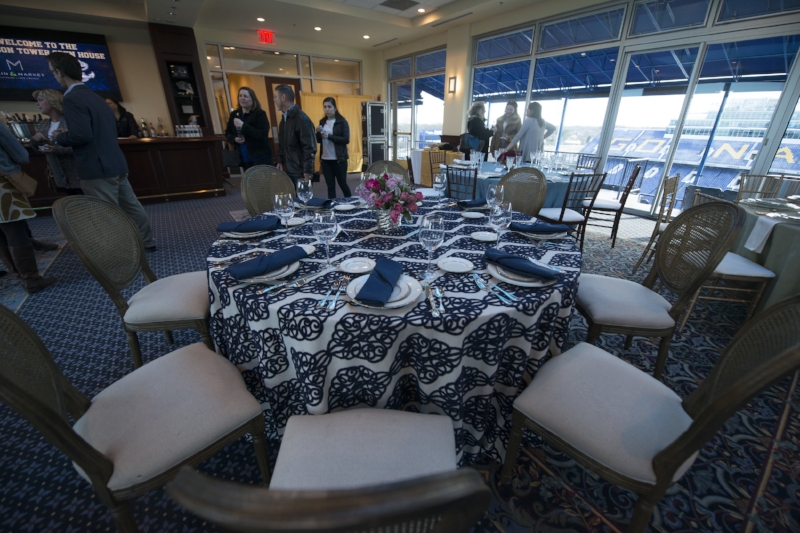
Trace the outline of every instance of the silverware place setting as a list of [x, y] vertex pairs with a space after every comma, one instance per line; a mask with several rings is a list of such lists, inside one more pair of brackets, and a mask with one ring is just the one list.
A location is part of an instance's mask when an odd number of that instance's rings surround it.
[[276, 295], [288, 289], [300, 287], [308, 281], [308, 278], [300, 278], [293, 281], [283, 282], [264, 289], [261, 289], [256, 292], [256, 294], [261, 295], [269, 293], [274, 290], [278, 290], [272, 295]]
[[479, 289], [484, 290], [497, 296], [500, 301], [508, 305], [514, 305], [513, 302], [520, 300], [515, 295], [490, 282], [484, 281], [482, 277], [475, 272], [471, 275], [474, 282]]

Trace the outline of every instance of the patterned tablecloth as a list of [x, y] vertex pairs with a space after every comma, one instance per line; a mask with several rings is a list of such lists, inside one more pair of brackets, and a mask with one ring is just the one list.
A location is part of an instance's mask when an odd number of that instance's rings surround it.
[[[238, 366], [249, 389], [263, 406], [270, 440], [278, 441], [291, 414], [321, 414], [345, 408], [376, 407], [445, 414], [453, 419], [459, 464], [470, 464], [487, 457], [502, 462], [508, 441], [512, 403], [548, 357], [560, 353], [567, 338], [582, 256], [573, 240], [564, 239], [538, 248], [526, 237], [508, 232], [503, 239], [503, 251], [529, 254], [567, 270], [552, 285], [542, 288], [524, 288], [500, 284], [520, 298], [514, 305], [505, 305], [495, 296], [477, 288], [467, 275], [439, 272], [431, 283], [444, 289], [446, 313], [435, 319], [424, 296], [408, 306], [397, 310], [377, 310], [355, 307], [340, 299], [332, 312], [316, 306], [341, 273], [324, 269], [325, 253], [322, 244], [291, 278], [307, 277], [305, 285], [276, 295], [256, 293], [266, 284], [237, 281], [212, 262], [258, 250], [281, 249], [282, 231], [260, 240], [244, 242], [218, 241], [211, 246], [208, 263], [212, 334], [218, 351]], [[361, 208], [336, 215], [343, 230], [330, 249], [335, 262], [350, 257], [389, 257], [402, 263], [406, 274], [419, 280], [427, 265], [427, 251], [417, 242], [418, 217], [396, 229], [378, 233], [374, 212]], [[464, 220], [454, 206], [438, 210], [445, 217], [446, 237], [435, 257], [454, 256], [469, 259], [486, 280], [485, 250], [493, 245], [473, 240], [469, 233], [488, 230], [486, 220]], [[310, 223], [291, 230], [304, 243], [315, 243]], [[434, 201], [426, 200], [420, 214], [434, 211]], [[515, 213], [515, 220], [528, 221], [529, 217]]]

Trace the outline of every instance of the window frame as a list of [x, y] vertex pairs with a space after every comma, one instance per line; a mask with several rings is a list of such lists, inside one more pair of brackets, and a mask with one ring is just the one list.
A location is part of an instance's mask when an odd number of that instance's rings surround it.
[[526, 54], [515, 55], [494, 59], [488, 59], [480, 61], [476, 60], [473, 61], [473, 66], [479, 65], [482, 66], [497, 62], [509, 62], [509, 60], [523, 58], [533, 56], [535, 41], [538, 35], [537, 30], [538, 23], [528, 23], [509, 29], [504, 29], [500, 31], [480, 35], [473, 37], [473, 58], [477, 58], [478, 46], [480, 42], [489, 39], [517, 33], [529, 29], [532, 31], [532, 37], [530, 51]]
[[633, 32], [634, 19], [637, 7], [642, 4], [653, 1], [654, 0], [633, 0], [632, 4], [629, 27], [625, 37], [628, 39], [637, 39], [654, 36], [659, 36], [674, 32], [695, 30], [707, 27], [712, 17], [712, 13], [715, 9], [715, 4], [720, 3], [716, 0], [710, 0], [708, 5], [703, 23], [698, 25], [688, 26], [653, 32], [634, 35]]

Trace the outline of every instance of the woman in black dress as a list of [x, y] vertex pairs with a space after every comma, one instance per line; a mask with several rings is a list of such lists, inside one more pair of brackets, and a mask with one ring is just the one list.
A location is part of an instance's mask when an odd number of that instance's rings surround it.
[[126, 110], [119, 102], [107, 97], [106, 102], [114, 113], [117, 123], [117, 134], [118, 138], [138, 138], [139, 130], [135, 119], [131, 113]]
[[226, 130], [226, 137], [229, 143], [237, 146], [241, 154], [242, 168], [247, 169], [256, 165], [273, 165], [273, 151], [269, 137], [270, 125], [267, 115], [262, 108], [253, 90], [248, 87], [241, 87], [238, 92], [238, 99], [239, 107], [231, 113]]

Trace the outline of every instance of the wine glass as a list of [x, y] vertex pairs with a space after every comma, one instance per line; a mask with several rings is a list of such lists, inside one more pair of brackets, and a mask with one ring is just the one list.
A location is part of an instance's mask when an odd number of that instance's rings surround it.
[[420, 225], [419, 236], [420, 243], [428, 250], [428, 268], [422, 276], [423, 279], [428, 279], [436, 273], [433, 267], [433, 251], [437, 249], [443, 242], [444, 238], [444, 230], [443, 219], [441, 216], [427, 215], [423, 217]]
[[294, 200], [293, 195], [286, 193], [275, 194], [274, 205], [274, 209], [281, 218], [282, 225], [287, 229], [283, 240], [284, 244], [293, 244], [296, 242], [296, 238], [292, 235], [287, 221], [294, 216]]
[[512, 170], [515, 164], [516, 158], [515, 156], [510, 156], [510, 155], [506, 157], [508, 170]]
[[304, 209], [303, 216], [304, 220], [309, 220], [307, 204], [309, 200], [313, 198], [312, 184], [310, 179], [304, 179], [298, 181], [297, 186], [297, 195], [299, 199], [303, 201], [304, 205]]
[[447, 181], [446, 172], [441, 172], [435, 176], [433, 186], [437, 191], [437, 203], [436, 207], [441, 207], [441, 197], [442, 191], [447, 187]]
[[496, 184], [495, 195], [495, 205], [498, 204], [502, 203], [504, 199], [504, 186], [500, 184]]
[[486, 199], [487, 205], [491, 210], [496, 204], [496, 193], [498, 184], [492, 184], [488, 186], [487, 190]]
[[507, 202], [497, 203], [490, 213], [489, 225], [498, 233], [497, 246], [498, 251], [501, 247], [501, 240], [504, 233], [510, 225], [512, 216], [512, 210], [511, 203]]
[[329, 269], [333, 268], [330, 259], [329, 247], [338, 232], [338, 224], [334, 212], [323, 212], [315, 214], [313, 222], [313, 231], [316, 237], [325, 245], [326, 257], [326, 268]]
[[498, 150], [495, 150], [493, 155], [494, 155], [495, 162], [498, 162], [500, 156], [503, 152], [505, 150], [501, 149], [496, 149]]

